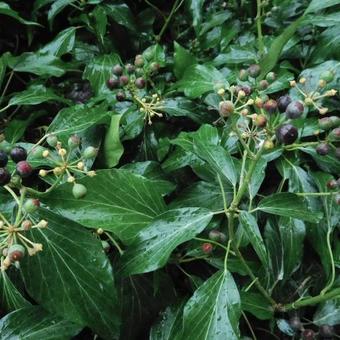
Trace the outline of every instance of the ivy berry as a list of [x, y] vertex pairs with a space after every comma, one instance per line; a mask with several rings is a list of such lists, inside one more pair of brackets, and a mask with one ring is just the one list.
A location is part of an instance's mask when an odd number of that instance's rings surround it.
[[72, 192], [73, 196], [77, 199], [83, 198], [87, 193], [87, 188], [82, 184], [76, 183], [73, 185]]
[[11, 176], [9, 172], [6, 168], [0, 168], [0, 186], [2, 186], [6, 185], [10, 182], [11, 178]]
[[16, 163], [26, 160], [27, 156], [27, 151], [22, 147], [19, 146], [15, 147], [11, 150], [10, 155], [11, 159]]
[[111, 90], [112, 90], [119, 87], [120, 83], [118, 79], [116, 78], [111, 78], [107, 80], [107, 87]]
[[291, 144], [295, 142], [298, 136], [298, 132], [296, 128], [293, 125], [289, 124], [282, 124], [276, 131], [276, 136], [278, 141], [283, 144], [287, 145]]
[[263, 107], [268, 113], [272, 114], [276, 112], [277, 108], [277, 106], [278, 106], [276, 101], [272, 99], [270, 99], [264, 103]]
[[287, 95], [279, 97], [277, 102], [279, 111], [280, 112], [282, 113], [285, 112], [288, 106], [292, 101], [292, 99]]
[[300, 117], [304, 111], [304, 105], [299, 101], [292, 101], [287, 107], [285, 113], [287, 117], [288, 118], [295, 119]]
[[16, 167], [16, 171], [19, 176], [23, 178], [29, 177], [32, 173], [33, 169], [31, 165], [26, 161], [21, 161], [17, 163]]
[[40, 206], [40, 201], [37, 199], [29, 199], [24, 203], [23, 207], [25, 211], [25, 212], [30, 214], [36, 212]]
[[8, 250], [8, 255], [7, 255], [10, 261], [13, 262], [19, 261], [24, 257], [25, 253], [25, 249], [22, 245], [18, 244], [13, 244], [15, 245], [10, 246]]
[[253, 64], [249, 66], [248, 71], [249, 75], [253, 78], [255, 78], [260, 75], [261, 70], [260, 66], [257, 64]]
[[206, 254], [208, 254], [212, 253], [213, 249], [213, 245], [211, 243], [207, 242], [205, 243], [203, 243], [201, 249], [202, 247], [202, 251]]
[[123, 67], [121, 65], [117, 64], [113, 67], [112, 72], [117, 76], [121, 76], [123, 73]]
[[330, 148], [328, 144], [324, 143], [319, 143], [321, 144], [317, 145], [316, 150], [319, 155], [324, 156], [328, 154], [330, 150]]
[[142, 89], [144, 88], [146, 83], [143, 77], [138, 77], [135, 81], [135, 85], [138, 89]]
[[334, 335], [334, 329], [331, 325], [323, 324], [325, 325], [320, 325], [319, 332], [319, 336], [322, 338], [329, 339], [333, 337]]

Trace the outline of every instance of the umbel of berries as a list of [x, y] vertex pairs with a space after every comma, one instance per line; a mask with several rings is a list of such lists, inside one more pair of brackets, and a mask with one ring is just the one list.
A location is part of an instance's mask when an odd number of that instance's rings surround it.
[[298, 132], [296, 128], [293, 125], [289, 124], [284, 124], [277, 128], [276, 133], [276, 137], [279, 142], [283, 144], [287, 145], [291, 144], [295, 142], [298, 136]]

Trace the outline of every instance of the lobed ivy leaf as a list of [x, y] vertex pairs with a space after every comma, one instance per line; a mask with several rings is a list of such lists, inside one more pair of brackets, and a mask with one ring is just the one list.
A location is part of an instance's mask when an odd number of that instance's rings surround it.
[[186, 69], [190, 66], [197, 63], [196, 57], [191, 54], [191, 53], [176, 42], [174, 42], [174, 68], [173, 68], [175, 76], [178, 78], [176, 79], [181, 79], [184, 74]]
[[195, 292], [186, 304], [184, 308], [183, 319], [183, 329], [182, 334], [177, 338], [182, 340], [187, 339], [195, 339], [197, 340], [212, 339], [220, 340], [225, 339], [236, 340], [240, 338], [238, 324], [241, 313], [241, 307], [240, 296], [235, 282], [231, 274], [226, 270], [222, 270], [217, 272], [202, 284]]
[[110, 170], [102, 170], [98, 171], [96, 176], [92, 178], [86, 177], [78, 181], [87, 187], [88, 191], [87, 195], [81, 200], [75, 199], [71, 194], [72, 187], [68, 184], [62, 185], [58, 188], [50, 195], [42, 200], [51, 208], [66, 217], [78, 222], [90, 228], [102, 228], [106, 230], [111, 231], [119, 237], [123, 242], [128, 244], [134, 241], [139, 232], [149, 225], [154, 218], [165, 211], [165, 204], [162, 198], [163, 190], [162, 186], [158, 187], [157, 182], [132, 173], [126, 170], [116, 169]]
[[103, 251], [100, 240], [80, 225], [66, 218], [41, 208], [36, 219], [45, 219], [48, 223], [48, 229], [34, 229], [30, 233], [29, 237], [32, 241], [43, 245], [43, 251], [31, 257], [26, 257], [21, 264], [21, 269], [26, 289], [29, 293], [39, 304], [52, 313], [83, 326], [89, 326], [104, 338], [114, 339], [118, 338], [120, 322], [119, 306], [115, 289], [112, 270], [111, 266]]
[[30, 26], [41, 26], [40, 24], [35, 22], [26, 20], [19, 15], [15, 10], [11, 9], [11, 7], [5, 2], [0, 1], [0, 15], [4, 15], [9, 16], [15, 19], [21, 23]]
[[134, 274], [150, 272], [162, 267], [166, 264], [173, 250], [180, 244], [190, 240], [202, 231], [210, 221], [213, 215], [212, 213], [205, 209], [199, 208], [182, 208], [167, 211], [155, 218], [150, 225], [145, 228], [138, 233], [135, 240], [126, 251], [121, 258], [120, 270], [120, 274], [125, 276]]
[[38, 339], [51, 340], [66, 340], [80, 333], [81, 327], [68, 321], [47, 312], [42, 308], [38, 306], [31, 306], [16, 310], [6, 316], [0, 320], [0, 332], [2, 340], [10, 340], [17, 339], [34, 340]]

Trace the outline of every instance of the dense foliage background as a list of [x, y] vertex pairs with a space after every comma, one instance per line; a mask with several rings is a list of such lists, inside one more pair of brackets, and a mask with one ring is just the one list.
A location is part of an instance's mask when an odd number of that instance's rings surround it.
[[340, 283], [338, 273], [340, 262], [339, 226], [340, 120], [339, 116], [340, 52], [340, 0], [251, 0], [231, 1], [209, 0], [142, 1], [76, 0], [12, 0], [0, 3], [0, 238], [1, 262], [0, 285], [0, 339], [217, 339], [336, 339], [340, 320]]

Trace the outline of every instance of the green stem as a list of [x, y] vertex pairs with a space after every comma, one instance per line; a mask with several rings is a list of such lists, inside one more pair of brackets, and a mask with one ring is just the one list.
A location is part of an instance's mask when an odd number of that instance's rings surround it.
[[262, 17], [261, 13], [262, 11], [262, 5], [261, 0], [257, 0], [257, 14], [255, 19], [256, 23], [258, 38], [258, 48], [261, 55], [265, 54], [264, 53], [264, 47], [262, 31], [262, 23], [261, 25]]
[[124, 252], [120, 247], [116, 240], [112, 237], [109, 233], [105, 232], [106, 237], [107, 236], [117, 249], [120, 255], [122, 256]]
[[331, 238], [332, 230], [330, 227], [327, 233], [327, 247], [329, 254], [331, 262], [331, 278], [325, 288], [321, 291], [320, 295], [324, 295], [333, 285], [335, 280], [335, 266], [333, 254], [331, 244]]
[[14, 74], [14, 71], [11, 71], [11, 72], [5, 86], [0, 98], [0, 104], [1, 104], [6, 93], [9, 85], [11, 81]]
[[297, 301], [289, 304], [284, 305], [280, 307], [280, 310], [285, 312], [291, 310], [296, 309], [307, 306], [317, 304], [321, 302], [323, 302], [333, 298], [339, 298], [340, 296], [340, 288], [337, 288], [325, 294], [321, 294], [316, 296], [303, 299]]
[[169, 15], [165, 21], [165, 22], [159, 34], [157, 35], [156, 40], [159, 41], [161, 40], [162, 36], [167, 28], [172, 18], [176, 11], [177, 11], [184, 1], [184, 0], [176, 0], [173, 6]]

